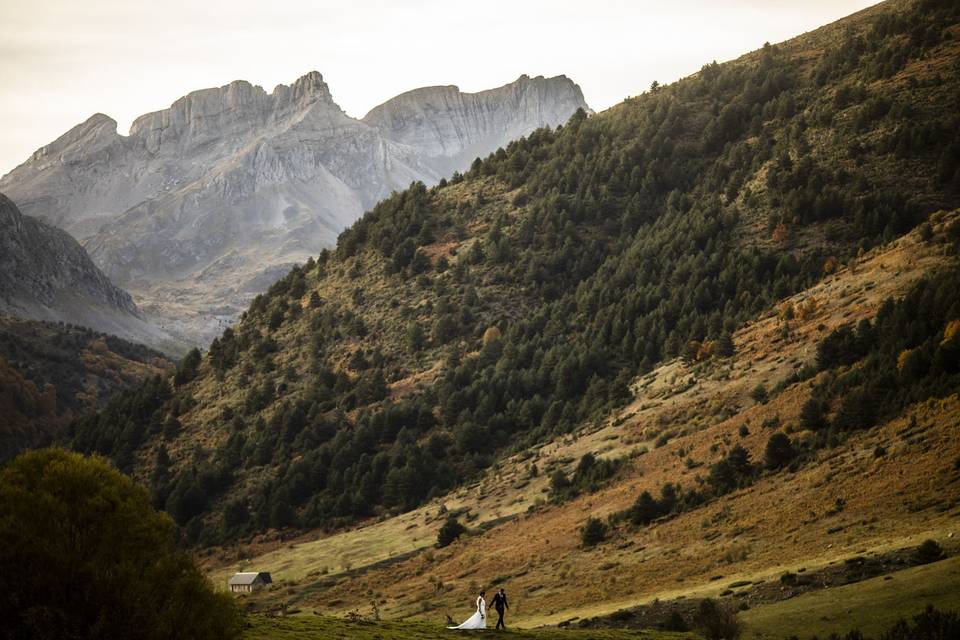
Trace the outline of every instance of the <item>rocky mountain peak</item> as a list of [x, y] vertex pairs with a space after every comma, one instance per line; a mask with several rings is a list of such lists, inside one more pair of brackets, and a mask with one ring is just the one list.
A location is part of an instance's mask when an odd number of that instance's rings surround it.
[[67, 162], [78, 159], [73, 152], [79, 149], [83, 150], [79, 157], [86, 157], [117, 142], [121, 137], [117, 132], [117, 121], [104, 114], [98, 113], [93, 115], [85, 121], [73, 127], [54, 141], [35, 151], [28, 162], [43, 162], [47, 160], [55, 160]]
[[100, 135], [104, 133], [117, 133], [117, 121], [105, 114], [101, 113], [96, 113], [91, 116], [83, 123], [71, 130], [80, 136], [87, 134]]
[[140, 140], [150, 152], [158, 152], [162, 146], [173, 145], [177, 148], [204, 144], [212, 140], [222, 140], [229, 136], [241, 136], [270, 124], [283, 121], [294, 111], [306, 109], [318, 104], [340, 109], [334, 102], [330, 90], [319, 72], [312, 71], [289, 85], [279, 85], [269, 95], [260, 85], [254, 85], [244, 80], [237, 80], [223, 86], [195, 91], [177, 100], [167, 109], [144, 115], [135, 120], [131, 128], [130, 137]]
[[290, 103], [305, 105], [320, 101], [334, 105], [333, 97], [327, 84], [320, 73], [314, 70], [299, 78], [289, 86], [281, 84], [274, 89], [272, 95], [277, 104]]
[[218, 136], [220, 131], [233, 129], [238, 123], [261, 120], [260, 115], [268, 109], [270, 98], [262, 88], [245, 81], [235, 81], [226, 85], [192, 92], [174, 102], [169, 108], [141, 116], [135, 120], [131, 128], [130, 137], [142, 140], [149, 151], [156, 152], [164, 145], [187, 145], [200, 143], [209, 137]]
[[525, 73], [513, 82], [497, 88], [475, 93], [467, 93], [452, 85], [427, 87], [404, 93], [374, 108], [363, 118], [364, 122], [378, 129], [387, 137], [398, 142], [426, 149], [433, 157], [449, 159], [449, 164], [438, 167], [443, 174], [480, 155], [493, 151], [482, 143], [493, 134], [506, 141], [525, 135], [535, 128], [563, 124], [579, 107], [589, 110], [579, 86], [565, 76], [531, 78]]

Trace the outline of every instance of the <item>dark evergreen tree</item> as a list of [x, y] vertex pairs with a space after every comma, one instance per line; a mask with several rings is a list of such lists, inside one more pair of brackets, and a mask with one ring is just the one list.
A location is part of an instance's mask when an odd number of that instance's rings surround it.
[[581, 541], [584, 547], [592, 547], [601, 543], [606, 539], [608, 527], [605, 523], [597, 518], [590, 516], [581, 529]]
[[790, 438], [784, 432], [777, 432], [772, 435], [768, 441], [765, 451], [765, 462], [768, 469], [774, 470], [782, 468], [792, 462], [796, 455], [796, 451]]
[[466, 532], [465, 528], [455, 517], [450, 516], [439, 530], [437, 540], [437, 546], [441, 548], [448, 546]]

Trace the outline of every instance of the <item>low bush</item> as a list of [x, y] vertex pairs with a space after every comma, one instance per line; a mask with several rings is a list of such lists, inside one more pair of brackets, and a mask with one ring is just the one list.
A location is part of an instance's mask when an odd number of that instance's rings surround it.
[[915, 559], [920, 564], [926, 564], [940, 560], [944, 557], [944, 552], [941, 546], [934, 540], [928, 539], [919, 545], [915, 553]]
[[581, 540], [584, 547], [592, 547], [603, 542], [606, 538], [608, 527], [604, 522], [597, 518], [591, 516], [587, 520], [581, 530]]
[[441, 548], [448, 546], [466, 532], [465, 527], [458, 521], [456, 517], [450, 516], [438, 532], [437, 541], [437, 546]]
[[728, 606], [723, 605], [712, 599], [704, 599], [700, 604], [694, 619], [696, 628], [702, 633], [706, 640], [737, 640], [742, 634], [743, 630], [742, 623], [738, 620], [736, 610]]

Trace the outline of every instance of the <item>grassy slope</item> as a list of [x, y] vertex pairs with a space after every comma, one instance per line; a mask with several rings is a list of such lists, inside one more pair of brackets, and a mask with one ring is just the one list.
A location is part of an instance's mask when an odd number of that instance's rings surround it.
[[[270, 640], [342, 639], [359, 640], [429, 640], [459, 637], [475, 637], [481, 632], [469, 633], [448, 631], [439, 625], [422, 622], [353, 622], [338, 618], [301, 616], [272, 618], [261, 616], [249, 616], [250, 625], [243, 638]], [[496, 638], [511, 638], [537, 640], [623, 640], [636, 639], [659, 640], [679, 640], [697, 637], [691, 634], [663, 632], [592, 630], [586, 631], [544, 629], [540, 630], [496, 632]]]
[[858, 628], [867, 635], [877, 635], [901, 618], [908, 618], [927, 604], [946, 610], [960, 610], [960, 556], [946, 560], [901, 571], [889, 576], [881, 576], [858, 583], [806, 594], [792, 599], [750, 610], [740, 615], [747, 625], [746, 638], [781, 639], [793, 634], [824, 636], [832, 632], [844, 633], [853, 628]]
[[[804, 637], [815, 635], [824, 636], [834, 632], [844, 633], [856, 627], [868, 635], [876, 635], [901, 618], [908, 618], [928, 604], [947, 610], [960, 610], [960, 556], [946, 560], [905, 570], [857, 583], [802, 595], [782, 602], [755, 607], [739, 614], [746, 626], [744, 638], [760, 640], [780, 640], [794, 634]], [[313, 616], [270, 617], [255, 615], [248, 617], [249, 626], [244, 636], [248, 638], [287, 640], [322, 638], [421, 640], [456, 636], [434, 623], [420, 621], [359, 623], [340, 618]], [[697, 637], [691, 634], [644, 631], [610, 630], [585, 630], [542, 628], [498, 633], [497, 637], [528, 638], [534, 640], [575, 639], [617, 640], [635, 638], [666, 640]]]
[[[514, 598], [516, 620], [527, 627], [598, 615], [657, 598], [717, 596], [733, 580], [776, 580], [782, 571], [826, 565], [856, 554], [914, 545], [927, 536], [943, 540], [960, 525], [952, 462], [960, 452], [953, 434], [960, 423], [960, 402], [956, 397], [912, 409], [918, 425], [910, 427], [910, 415], [849, 439], [842, 447], [822, 452], [819, 461], [792, 474], [778, 474], [705, 507], [644, 530], [626, 531], [594, 551], [579, 550], [576, 529], [588, 514], [602, 515], [627, 506], [643, 488], [655, 491], [667, 480], [689, 484], [701, 469], [688, 469], [679, 454], [707, 464], [729, 444], [739, 441], [759, 458], [769, 433], [760, 423], [775, 416], [790, 425], [808, 393], [809, 383], [794, 385], [763, 406], [748, 399], [750, 389], [761, 381], [772, 384], [813, 358], [815, 341], [836, 326], [873, 315], [884, 297], [900, 295], [924, 274], [949, 262], [937, 243], [925, 243], [913, 234], [876, 250], [792, 300], [815, 300], [816, 311], [790, 323], [790, 335], [783, 339], [775, 310], [742, 328], [733, 338], [739, 354], [723, 365], [669, 363], [638, 382], [636, 401], [598, 428], [545, 445], [530, 458], [519, 456], [504, 462], [481, 482], [415, 511], [362, 529], [316, 540], [301, 540], [248, 561], [232, 562], [214, 572], [218, 582], [238, 568], [275, 570], [282, 583], [256, 600], [341, 613], [379, 597], [385, 617], [437, 617], [444, 612], [456, 613], [472, 589], [504, 582]], [[468, 507], [478, 523], [534, 503], [544, 487], [547, 469], [568, 467], [584, 451], [616, 456], [645, 445], [652, 450], [638, 458], [622, 483], [556, 508], [541, 509], [443, 550], [425, 552], [392, 566], [357, 575], [364, 565], [389, 557], [395, 548], [410, 549], [429, 545], [440, 523], [435, 512], [442, 502], [450, 508]], [[649, 443], [667, 429], [676, 436], [659, 449]], [[531, 482], [524, 477], [531, 459], [545, 471]], [[827, 514], [838, 496], [848, 501], [842, 514]], [[871, 452], [882, 442], [889, 456], [875, 461]], [[490, 551], [509, 539], [510, 554]], [[307, 575], [325, 565], [332, 576]], [[341, 570], [346, 556], [352, 568], [349, 576]], [[738, 431], [745, 424], [750, 433], [742, 437]]]
[[[601, 457], [615, 457], [640, 448], [654, 449], [654, 442], [662, 432], [691, 433], [714, 425], [725, 413], [741, 407], [743, 411], [712, 437], [733, 436], [740, 423], [760, 424], [765, 417], [777, 414], [785, 421], [796, 413], [798, 401], [791, 394], [764, 407], [755, 407], [748, 395], [757, 384], [775, 382], [814, 358], [814, 342], [837, 326], [871, 316], [885, 297], [901, 295], [924, 274], [948, 263], [937, 245], [921, 243], [915, 233], [863, 256], [853, 270], [846, 269], [784, 302], [814, 300], [818, 310], [807, 318], [793, 321], [789, 339], [780, 338], [780, 322], [774, 310], [739, 330], [733, 337], [739, 354], [721, 367], [701, 366], [693, 368], [674, 360], [636, 381], [636, 400], [597, 428], [588, 428], [574, 436], [565, 436], [536, 450], [503, 461], [480, 482], [458, 490], [413, 511], [332, 536], [305, 536], [291, 541], [244, 550], [244, 559], [236, 559], [234, 547], [214, 552], [206, 559], [216, 583], [224, 582], [231, 572], [256, 565], [268, 566], [278, 579], [298, 581], [317, 579], [324, 570], [332, 577], [353, 570], [403, 554], [431, 547], [443, 518], [436, 517], [441, 504], [451, 510], [468, 509], [468, 525], [473, 527], [502, 518], [522, 515], [546, 495], [549, 471], [557, 467], [569, 471], [580, 456], [589, 451]], [[675, 454], [680, 447], [690, 447], [680, 440], [651, 453], [640, 469], [648, 468], [646, 485], [654, 489], [669, 479], [682, 481], [694, 475]], [[748, 443], [758, 456], [766, 439], [758, 429]], [[536, 462], [542, 472], [535, 478], [526, 477], [529, 463]], [[628, 477], [627, 486], [634, 486], [636, 472]], [[690, 454], [696, 460], [713, 454]]]

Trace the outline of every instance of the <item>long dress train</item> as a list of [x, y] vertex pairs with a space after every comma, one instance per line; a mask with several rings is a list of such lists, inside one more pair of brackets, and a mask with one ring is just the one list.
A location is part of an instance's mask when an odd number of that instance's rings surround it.
[[448, 629], [461, 630], [465, 630], [486, 629], [486, 609], [484, 597], [480, 596], [476, 600], [477, 611], [467, 620], [458, 626], [454, 627], [448, 627]]

